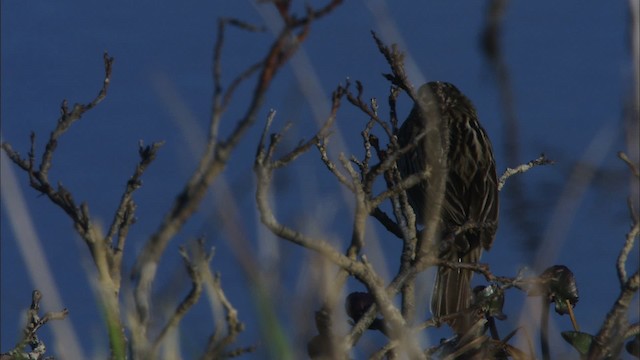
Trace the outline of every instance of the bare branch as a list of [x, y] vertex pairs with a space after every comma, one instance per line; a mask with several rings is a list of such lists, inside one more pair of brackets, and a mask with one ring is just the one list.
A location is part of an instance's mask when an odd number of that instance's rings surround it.
[[221, 303], [226, 313], [226, 319], [227, 331], [225, 336], [220, 339], [217, 331], [210, 337], [205, 352], [201, 358], [202, 360], [209, 359], [227, 358], [234, 357], [250, 352], [254, 352], [258, 346], [243, 347], [225, 352], [225, 349], [236, 341], [236, 339], [240, 332], [244, 331], [244, 324], [238, 320], [238, 312], [227, 298], [222, 288], [220, 273], [213, 275], [209, 267], [206, 267], [204, 275], [205, 285], [211, 286], [214, 291], [218, 301]]
[[623, 152], [618, 152], [618, 157], [625, 162], [628, 166], [633, 175], [637, 178], [640, 178], [640, 170], [638, 167], [638, 165], [634, 164], [632, 160]]
[[[197, 169], [192, 174], [184, 188], [177, 196], [171, 208], [166, 214], [160, 226], [145, 244], [135, 263], [131, 277], [138, 282], [134, 292], [140, 323], [145, 330], [148, 320], [152, 284], [155, 278], [158, 263], [169, 242], [198, 207], [211, 183], [223, 171], [232, 152], [237, 146], [240, 140], [253, 125], [274, 77], [293, 55], [306, 38], [310, 30], [310, 26], [314, 19], [322, 17], [330, 12], [341, 2], [334, 1], [319, 10], [308, 9], [307, 16], [301, 19], [287, 22], [287, 19], [295, 19], [293, 15], [282, 15], [286, 23], [276, 38], [262, 61], [251, 66], [233, 80], [225, 96], [229, 99], [239, 84], [249, 78], [254, 72], [258, 73], [252, 96], [249, 99], [245, 114], [237, 121], [235, 127], [227, 138], [218, 140], [218, 124], [229, 100], [219, 100], [221, 95], [220, 64], [222, 44], [222, 39], [219, 35], [214, 52], [214, 101], [210, 125], [210, 138]], [[140, 339], [146, 336], [142, 333]]]
[[375, 207], [370, 214], [384, 226], [386, 230], [395, 235], [396, 237], [401, 238], [403, 237], [403, 233], [400, 226], [394, 221], [382, 210], [378, 207]]
[[640, 288], [640, 272], [636, 271], [633, 275], [631, 275], [625, 283], [615, 303], [608, 313], [602, 326], [595, 338], [591, 346], [588, 359], [600, 359], [605, 358], [607, 354], [611, 354], [622, 346], [622, 342], [625, 340], [622, 336], [628, 330], [627, 312], [633, 298]]
[[353, 105], [369, 116], [370, 119], [374, 121], [382, 127], [389, 138], [393, 136], [393, 130], [388, 123], [379, 118], [377, 111], [377, 103], [375, 98], [372, 98], [368, 103], [361, 98], [362, 84], [358, 82], [356, 83], [359, 85], [358, 90], [359, 90], [357, 96], [355, 96], [349, 91], [347, 91], [347, 100]]
[[632, 227], [626, 237], [624, 245], [621, 250], [617, 260], [617, 269], [619, 281], [621, 286], [624, 287], [626, 282], [628, 281], [626, 269], [625, 269], [628, 256], [633, 248], [635, 241], [640, 234], [640, 223], [637, 218], [635, 221]]
[[43, 152], [38, 170], [34, 169], [35, 157], [35, 134], [31, 133], [31, 149], [28, 155], [28, 161], [22, 159], [17, 152], [13, 150], [9, 143], [3, 143], [2, 147], [14, 163], [29, 173], [30, 185], [36, 190], [44, 194], [70, 216], [74, 223], [75, 227], [83, 238], [88, 242], [95, 241], [88, 236], [90, 219], [84, 215], [88, 214], [77, 207], [70, 192], [59, 183], [57, 192], [49, 182], [48, 172], [52, 165], [53, 155], [58, 143], [59, 137], [63, 135], [75, 121], [79, 120], [85, 113], [99, 104], [106, 96], [109, 85], [114, 59], [106, 53], [103, 55], [105, 76], [102, 86], [97, 96], [90, 102], [86, 104], [75, 104], [71, 112], [65, 99], [61, 107], [61, 115], [57, 122], [57, 126], [52, 132]]
[[532, 160], [525, 164], [520, 165], [515, 168], [507, 168], [499, 179], [498, 184], [498, 190], [501, 190], [505, 183], [508, 178], [514, 175], [526, 172], [527, 171], [536, 166], [545, 165], [550, 165], [556, 163], [552, 160], [546, 158], [544, 154], [541, 154], [537, 159]]
[[[139, 149], [140, 161], [137, 165], [132, 176], [127, 182], [126, 187], [117, 210], [116, 211], [110, 227], [105, 239], [105, 243], [113, 248], [113, 256], [112, 263], [110, 264], [112, 276], [117, 276], [117, 288], [119, 288], [121, 265], [121, 261], [127, 235], [130, 227], [135, 221], [135, 212], [136, 206], [133, 200], [133, 192], [142, 186], [142, 182], [141, 177], [147, 168], [155, 159], [159, 148], [163, 146], [165, 142], [157, 142], [145, 147], [140, 140]], [[116, 233], [118, 234], [118, 239], [115, 246], [112, 241]]]
[[[390, 328], [392, 338], [402, 339], [407, 345], [408, 352], [415, 355], [418, 351], [412, 337], [405, 336], [407, 330], [405, 322], [397, 308], [392, 304], [390, 294], [385, 288], [382, 281], [364, 257], [361, 262], [357, 260], [357, 256], [364, 243], [364, 226], [369, 210], [359, 175], [344, 156], [340, 155], [340, 161], [349, 174], [350, 182], [355, 190], [356, 198], [356, 208], [351, 243], [344, 256], [323, 239], [312, 238], [278, 223], [270, 208], [268, 201], [268, 190], [272, 178], [273, 164], [271, 157], [273, 153], [272, 147], [273, 141], [277, 141], [277, 137], [271, 136], [272, 142], [268, 144], [263, 143], [270, 128], [266, 126], [264, 130], [256, 157], [254, 168], [257, 178], [258, 187], [256, 195], [256, 199], [262, 222], [274, 234], [288, 241], [317, 252], [338, 266], [346, 273], [351, 274], [366, 285], [378, 304], [380, 310], [387, 320]], [[352, 345], [348, 338], [340, 348], [347, 349]], [[342, 281], [337, 281], [336, 286], [342, 286]]]
[[344, 94], [343, 87], [338, 87], [334, 92], [332, 96], [332, 105], [330, 114], [318, 132], [309, 140], [300, 144], [279, 159], [273, 162], [273, 168], [279, 168], [285, 166], [296, 159], [299, 156], [310, 149], [313, 145], [317, 145], [320, 141], [328, 136], [330, 130], [335, 122], [336, 116], [341, 103], [341, 99]]
[[201, 294], [203, 281], [202, 276], [203, 267], [208, 267], [213, 254], [211, 253], [202, 252], [202, 240], [198, 240], [199, 246], [194, 253], [193, 259], [191, 259], [185, 248], [181, 246], [179, 252], [183, 260], [188, 275], [192, 282], [192, 287], [190, 291], [177, 307], [153, 343], [151, 353], [156, 354], [159, 347], [168, 333], [176, 327], [189, 310], [198, 300]]
[[53, 153], [57, 146], [57, 142], [59, 137], [66, 132], [71, 125], [82, 117], [82, 115], [96, 106], [105, 98], [110, 84], [110, 80], [114, 58], [109, 56], [105, 51], [103, 56], [105, 73], [103, 84], [97, 96], [89, 104], [75, 104], [70, 112], [66, 100], [63, 101], [61, 107], [61, 115], [57, 122], [57, 126], [50, 135], [50, 139], [46, 145], [39, 168], [38, 175], [40, 181], [47, 182], [48, 171], [52, 164]]
[[[256, 157], [254, 165], [254, 171], [257, 177], [257, 186], [256, 199], [262, 222], [276, 235], [306, 248], [317, 251], [339, 266], [348, 268], [352, 266], [354, 262], [341, 254], [326, 241], [322, 239], [316, 239], [308, 237], [279, 223], [275, 218], [270, 208], [268, 200], [268, 190], [271, 183], [273, 168], [271, 159], [267, 154], [272, 154], [272, 150], [266, 151], [265, 146], [269, 149], [273, 146], [270, 144], [268, 145], [261, 142]], [[267, 125], [263, 131], [262, 139], [266, 139], [266, 134], [270, 131]]]
[[[7, 353], [1, 354], [2, 359], [39, 359], [43, 358], [46, 351], [46, 347], [43, 341], [38, 338], [36, 332], [50, 320], [62, 320], [66, 318], [69, 312], [66, 308], [61, 311], [55, 312], [48, 312], [41, 319], [38, 313], [40, 309], [40, 302], [42, 295], [39, 290], [32, 291], [32, 302], [29, 310], [27, 314], [28, 318], [23, 332], [23, 336], [16, 346], [12, 350]], [[26, 354], [25, 348], [28, 344], [32, 351]]]
[[404, 68], [404, 54], [398, 49], [396, 44], [392, 44], [391, 48], [388, 47], [378, 38], [376, 33], [372, 31], [372, 35], [377, 45], [379, 50], [383, 55], [387, 61], [387, 63], [391, 66], [392, 74], [384, 74], [385, 78], [390, 81], [393, 85], [406, 91], [411, 98], [415, 100], [415, 95], [413, 87], [409, 81]]
[[356, 191], [352, 184], [347, 177], [338, 170], [335, 164], [329, 157], [327, 151], [326, 144], [327, 146], [327, 137], [324, 138], [319, 138], [316, 144], [317, 149], [318, 149], [321, 156], [321, 159], [327, 168], [336, 178], [339, 182], [348, 188], [352, 192]]
[[[637, 323], [633, 326], [629, 325], [627, 317], [628, 309], [635, 295], [640, 289], [640, 269], [637, 269], [631, 276], [627, 277], [626, 265], [628, 257], [636, 241], [640, 235], [640, 220], [630, 200], [629, 207], [632, 223], [631, 230], [627, 233], [624, 244], [621, 250], [616, 263], [617, 271], [621, 289], [616, 301], [608, 313], [599, 331], [591, 345], [589, 350], [588, 359], [598, 359], [619, 353], [622, 347], [623, 342], [628, 336], [626, 334], [637, 333]], [[624, 153], [620, 152], [617, 155], [629, 166], [630, 170], [635, 177], [638, 177], [638, 169], [636, 165], [632, 163]]]

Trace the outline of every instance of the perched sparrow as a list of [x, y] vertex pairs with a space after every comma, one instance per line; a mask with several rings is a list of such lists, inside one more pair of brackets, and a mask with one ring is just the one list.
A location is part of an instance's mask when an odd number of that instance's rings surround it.
[[[494, 239], [498, 221], [498, 194], [495, 162], [490, 141], [480, 124], [474, 105], [454, 85], [444, 82], [429, 82], [418, 89], [413, 109], [398, 131], [398, 143], [401, 148], [415, 142], [416, 146], [400, 157], [397, 162], [401, 176], [405, 178], [413, 174], [427, 172], [426, 179], [407, 190], [408, 200], [416, 215], [418, 224], [432, 227], [438, 243], [439, 258], [447, 261], [466, 263], [478, 263], [483, 248], [489, 250]], [[431, 310], [436, 318], [467, 310], [471, 301], [471, 291], [470, 282], [473, 271], [439, 267], [432, 297]], [[459, 334], [471, 325], [465, 323], [465, 316], [453, 318], [450, 324]]]

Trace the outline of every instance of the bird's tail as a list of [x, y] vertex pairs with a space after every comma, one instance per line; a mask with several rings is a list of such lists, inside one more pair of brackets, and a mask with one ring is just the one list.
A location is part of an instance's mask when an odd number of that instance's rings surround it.
[[[442, 266], [438, 268], [433, 291], [431, 303], [431, 310], [434, 317], [441, 317], [459, 313], [447, 322], [457, 334], [462, 335], [466, 333], [473, 324], [471, 315], [463, 311], [468, 309], [471, 303], [471, 287], [470, 283], [473, 274], [472, 270], [454, 269]], [[449, 260], [464, 263], [478, 263], [482, 250], [479, 246], [471, 250], [461, 257], [454, 250]]]

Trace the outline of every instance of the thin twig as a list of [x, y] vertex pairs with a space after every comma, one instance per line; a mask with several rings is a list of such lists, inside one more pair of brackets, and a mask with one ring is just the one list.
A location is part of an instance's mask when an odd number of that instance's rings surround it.
[[207, 253], [204, 249], [202, 239], [197, 242], [198, 248], [194, 252], [192, 260], [184, 247], [179, 247], [179, 252], [182, 258], [188, 275], [192, 283], [192, 287], [190, 291], [187, 295], [176, 308], [165, 325], [160, 332], [153, 343], [151, 350], [151, 354], [156, 354], [159, 347], [162, 343], [169, 332], [176, 328], [179, 323], [189, 310], [198, 300], [202, 292], [202, 282], [203, 284], [202, 274], [203, 268], [208, 267], [213, 255], [212, 253]]
[[625, 242], [618, 256], [616, 264], [618, 275], [619, 281], [622, 288], [628, 280], [627, 276], [626, 267], [625, 269], [628, 256], [633, 248], [636, 239], [640, 234], [640, 222], [635, 218], [635, 222], [630, 230], [626, 236]]
[[[341, 1], [333, 1], [326, 6], [316, 10], [308, 9], [306, 17], [298, 19], [291, 15], [284, 16], [295, 20], [286, 23], [270, 47], [260, 65], [253, 65], [236, 77], [226, 94], [232, 94], [238, 83], [246, 80], [254, 72], [258, 73], [252, 96], [248, 100], [245, 113], [236, 123], [230, 134], [225, 139], [218, 139], [218, 129], [225, 100], [220, 100], [221, 86], [219, 62], [222, 46], [220, 37], [214, 53], [214, 69], [215, 95], [210, 124], [210, 138], [197, 169], [193, 173], [184, 188], [176, 197], [173, 204], [159, 227], [150, 237], [136, 260], [131, 276], [137, 282], [134, 293], [142, 333], [135, 339], [144, 342], [145, 334], [149, 319], [152, 285], [156, 275], [157, 265], [169, 242], [178, 232], [186, 221], [197, 209], [213, 180], [223, 171], [232, 152], [237, 146], [240, 140], [254, 124], [274, 77], [299, 48], [308, 35], [311, 23], [315, 20], [329, 14]], [[140, 344], [140, 348], [144, 348], [144, 344]]]
[[228, 299], [225, 294], [222, 287], [220, 274], [213, 275], [208, 267], [205, 272], [204, 281], [212, 287], [218, 300], [222, 305], [226, 314], [227, 331], [224, 337], [220, 339], [217, 333], [210, 336], [205, 352], [201, 358], [202, 360], [232, 357], [238, 356], [242, 354], [255, 351], [257, 346], [241, 347], [224, 353], [225, 349], [236, 341], [237, 336], [244, 330], [244, 324], [238, 320], [238, 312]]
[[[55, 312], [48, 312], [41, 319], [39, 315], [40, 303], [43, 294], [38, 290], [32, 291], [32, 302], [29, 310], [27, 313], [28, 319], [23, 332], [23, 336], [16, 346], [12, 350], [7, 353], [0, 355], [3, 359], [7, 357], [10, 359], [39, 359], [43, 358], [46, 351], [46, 347], [43, 341], [39, 339], [36, 332], [50, 320], [62, 320], [66, 318], [69, 312], [66, 308], [61, 311]], [[25, 348], [28, 344], [31, 348], [31, 352], [25, 354]]]
[[127, 183], [119, 205], [116, 211], [105, 240], [106, 244], [112, 245], [112, 239], [115, 234], [119, 233], [118, 241], [115, 246], [115, 250], [120, 253], [124, 250], [124, 245], [126, 234], [130, 225], [134, 222], [134, 213], [135, 205], [132, 197], [135, 190], [139, 189], [142, 184], [141, 178], [146, 169], [155, 159], [159, 148], [164, 145], [164, 142], [157, 142], [145, 147], [140, 141], [139, 150], [140, 162], [137, 164], [133, 174]]
[[330, 114], [327, 119], [323, 124], [320, 130], [309, 140], [301, 143], [293, 149], [278, 159], [273, 162], [273, 168], [279, 168], [285, 166], [296, 159], [300, 155], [308, 151], [312, 146], [316, 145], [328, 136], [329, 132], [333, 125], [336, 119], [338, 110], [340, 106], [342, 97], [344, 96], [344, 90], [342, 87], [338, 87], [333, 93], [332, 98], [332, 106], [330, 112]]
[[556, 162], [547, 158], [542, 153], [538, 158], [532, 160], [525, 164], [522, 164], [514, 168], [507, 168], [504, 172], [499, 179], [498, 184], [498, 190], [501, 190], [505, 183], [508, 178], [514, 175], [526, 172], [536, 166], [545, 165], [550, 165]]
[[640, 178], [640, 170], [638, 166], [639, 165], [634, 164], [632, 160], [628, 157], [626, 153], [622, 152], [618, 152], [618, 157], [625, 162], [628, 166], [633, 176], [637, 177], [635, 178]]
[[35, 133], [30, 134], [31, 149], [28, 155], [28, 160], [23, 160], [17, 152], [13, 150], [9, 143], [3, 143], [2, 147], [14, 163], [29, 173], [30, 185], [36, 190], [44, 194], [70, 216], [76, 228], [85, 241], [92, 242], [96, 241], [87, 234], [90, 226], [86, 212], [77, 207], [70, 192], [59, 183], [57, 192], [49, 182], [48, 173], [52, 165], [53, 155], [58, 143], [58, 139], [65, 133], [74, 122], [78, 120], [88, 111], [95, 107], [107, 96], [114, 59], [104, 52], [103, 58], [105, 75], [102, 86], [95, 98], [87, 104], [75, 104], [71, 112], [65, 99], [61, 104], [61, 115], [58, 119], [56, 127], [51, 133], [41, 158], [39, 167], [35, 170]]

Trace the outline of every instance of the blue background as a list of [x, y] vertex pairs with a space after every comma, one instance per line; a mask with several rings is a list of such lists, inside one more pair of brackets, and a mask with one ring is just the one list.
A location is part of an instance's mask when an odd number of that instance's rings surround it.
[[[637, 160], [638, 134], [625, 125], [624, 112], [633, 88], [628, 3], [621, 1], [509, 2], [503, 25], [502, 47], [509, 72], [517, 132], [509, 134], [496, 76], [479, 45], [487, 2], [348, 1], [327, 17], [315, 23], [300, 52], [273, 82], [258, 122], [241, 141], [222, 177], [215, 181], [210, 195], [166, 250], [155, 285], [161, 320], [191, 288], [176, 249], [201, 234], [217, 250], [211, 268], [221, 273], [224, 288], [246, 326], [236, 345], [259, 345], [255, 358], [267, 357], [269, 344], [254, 294], [257, 281], [265, 287], [297, 358], [304, 355], [306, 341], [314, 335], [313, 316], [322, 295], [316, 273], [317, 257], [272, 236], [260, 225], [255, 208], [252, 164], [259, 135], [269, 108], [277, 109], [275, 130], [288, 121], [295, 123], [281, 148], [290, 147], [312, 134], [329, 109], [329, 94], [347, 78], [364, 82], [366, 98], [377, 97], [384, 112], [389, 84], [379, 75], [390, 71], [368, 32], [374, 29], [387, 43], [396, 42], [407, 54], [407, 70], [415, 85], [432, 80], [451, 81], [472, 99], [493, 142], [499, 172], [537, 157], [542, 151], [558, 164], [539, 168], [509, 180], [502, 194], [500, 229], [493, 249], [482, 257], [497, 275], [513, 275], [525, 264], [539, 271], [553, 264], [564, 264], [575, 272], [581, 297], [575, 312], [583, 331], [597, 332], [619, 289], [614, 263], [629, 227], [627, 196], [639, 190], [631, 183], [626, 165], [616, 158], [617, 151], [626, 150]], [[270, 5], [244, 1], [138, 2], [2, 1], [2, 139], [26, 156], [30, 131], [37, 132], [37, 154], [41, 153], [57, 118], [62, 99], [85, 103], [94, 98], [103, 80], [102, 54], [105, 50], [116, 59], [108, 98], [78, 122], [60, 139], [50, 176], [52, 183], [62, 182], [78, 202], [86, 200], [93, 216], [106, 228], [137, 161], [137, 140], [167, 142], [143, 178], [144, 186], [135, 193], [138, 220], [131, 230], [125, 251], [125, 274], [196, 165], [206, 137], [212, 91], [211, 62], [218, 17], [234, 17], [256, 24], [270, 24], [272, 30], [256, 35], [229, 27], [223, 55], [223, 80], [227, 83], [241, 70], [264, 56], [279, 24]], [[17, 170], [19, 183], [65, 308], [85, 357], [103, 357], [109, 347], [91, 284], [94, 271], [87, 249], [62, 211], [28, 187], [27, 175]], [[274, 193], [277, 215], [283, 222], [311, 234], [322, 235], [344, 249], [349, 240], [353, 202], [321, 163], [314, 149], [276, 176]], [[28, 272], [7, 214], [13, 210], [3, 193], [1, 240], [1, 351], [8, 351], [18, 339], [25, 309], [37, 282]], [[331, 147], [335, 160], [339, 151], [362, 157], [360, 133], [367, 119], [345, 102], [340, 110]], [[204, 296], [180, 327], [183, 358], [197, 357], [214, 325]], [[388, 279], [396, 268], [400, 243], [372, 220], [365, 252]], [[527, 309], [524, 295], [514, 290], [506, 296], [508, 320], [500, 324], [503, 335], [514, 328]], [[252, 86], [242, 86], [222, 122], [222, 135], [226, 135], [246, 108]], [[569, 319], [554, 315], [555, 331], [570, 329]], [[49, 353], [69, 356], [69, 349], [49, 341]], [[365, 336], [362, 346], [371, 350], [381, 339], [375, 334]], [[639, 267], [637, 244], [627, 267], [632, 271]], [[40, 332], [46, 340], [59, 325], [52, 322]], [[405, 117], [411, 104], [404, 97], [399, 106], [400, 117]], [[634, 300], [632, 318], [638, 320], [638, 298]], [[571, 353], [566, 346], [555, 340], [558, 351]], [[356, 282], [349, 282], [349, 290], [363, 290]], [[44, 309], [59, 310], [48, 303], [44, 292]]]

